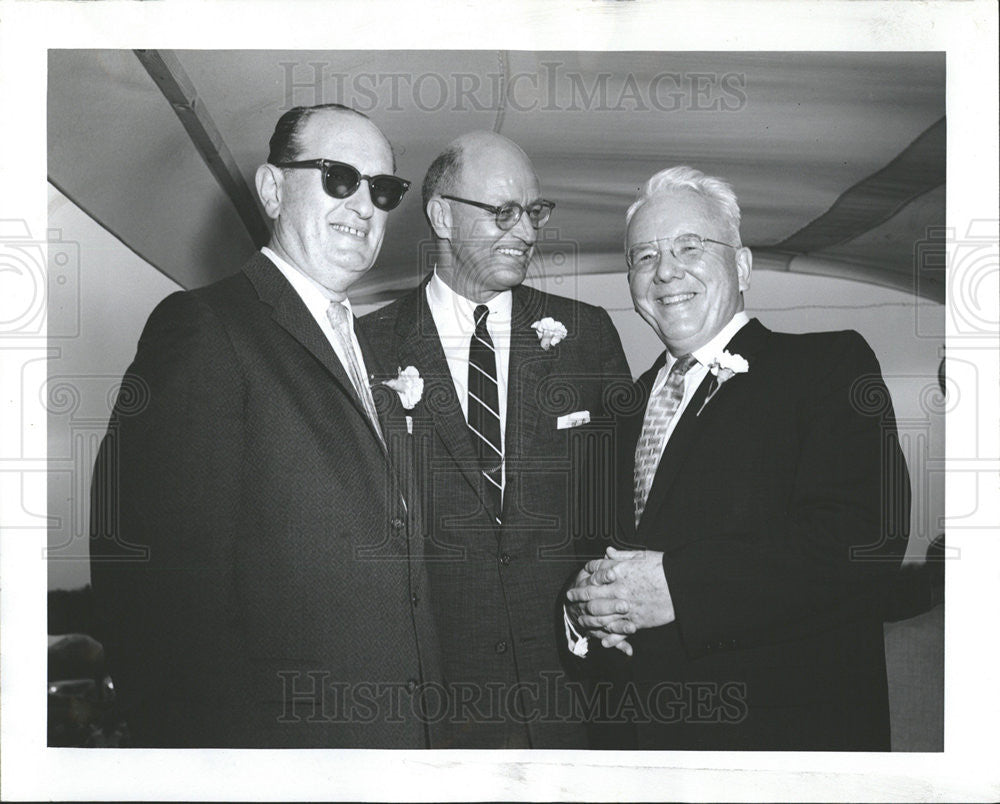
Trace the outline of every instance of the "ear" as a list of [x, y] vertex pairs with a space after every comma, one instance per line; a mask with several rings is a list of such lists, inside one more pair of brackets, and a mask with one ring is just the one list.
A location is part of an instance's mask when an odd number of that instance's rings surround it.
[[451, 240], [453, 226], [451, 207], [440, 196], [434, 195], [427, 203], [425, 212], [431, 227], [437, 237], [443, 240]]
[[284, 175], [280, 169], [268, 163], [259, 166], [255, 175], [256, 190], [266, 213], [272, 220], [277, 219], [280, 212]]
[[741, 292], [746, 292], [750, 286], [750, 278], [752, 270], [752, 253], [748, 247], [742, 247], [736, 251], [736, 264], [739, 281], [739, 288]]

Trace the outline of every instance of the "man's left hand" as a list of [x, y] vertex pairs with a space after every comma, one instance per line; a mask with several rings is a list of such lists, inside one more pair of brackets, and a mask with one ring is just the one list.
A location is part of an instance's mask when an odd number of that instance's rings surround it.
[[638, 629], [654, 627], [674, 622], [675, 613], [662, 565], [663, 553], [658, 551], [621, 551], [609, 546], [605, 558], [592, 561], [585, 568], [588, 575], [577, 578], [577, 584], [567, 592], [575, 620], [588, 631], [627, 635]]

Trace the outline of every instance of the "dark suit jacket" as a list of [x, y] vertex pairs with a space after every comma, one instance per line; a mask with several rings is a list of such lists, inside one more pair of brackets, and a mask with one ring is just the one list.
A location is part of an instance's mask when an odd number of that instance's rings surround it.
[[[506, 476], [501, 527], [490, 512], [472, 441], [425, 296], [426, 282], [402, 299], [361, 319], [361, 327], [386, 362], [402, 367], [415, 366], [425, 379], [424, 399], [412, 412], [428, 541], [426, 552], [434, 609], [441, 637], [444, 673], [453, 695], [443, 747], [586, 747], [586, 737], [562, 661], [566, 658], [561, 621], [561, 590], [589, 556], [599, 551], [615, 525], [613, 421], [609, 411], [616, 397], [630, 394], [631, 381], [619, 338], [605, 310], [521, 286], [513, 291], [512, 324], [505, 444]], [[568, 337], [546, 352], [530, 324], [548, 315], [565, 324]], [[557, 430], [558, 417], [586, 409], [591, 423], [580, 427]]]
[[92, 582], [106, 622], [105, 642], [117, 691], [137, 745], [244, 747], [423, 747], [429, 744], [426, 725], [416, 713], [421, 681], [438, 681], [436, 637], [428, 611], [412, 602], [425, 591], [420, 539], [415, 537], [395, 469], [368, 420], [340, 362], [297, 294], [271, 262], [258, 254], [238, 274], [207, 287], [170, 296], [151, 314], [123, 384], [95, 470], [92, 557]]
[[[796, 335], [772, 333], [754, 319], [733, 338], [727, 349], [748, 359], [749, 371], [727, 380], [702, 409], [714, 377], [706, 376], [665, 447], [637, 533], [626, 541], [665, 553], [663, 565], [677, 615], [675, 623], [636, 634], [632, 676], [649, 722], [634, 718], [643, 748], [889, 750], [887, 690], [879, 596], [906, 549], [910, 496], [908, 474], [897, 441], [891, 401], [874, 354], [858, 333], [848, 331]], [[663, 358], [638, 380], [635, 413], [624, 421], [621, 449], [621, 500], [631, 482], [634, 450], [651, 387]], [[620, 533], [634, 533], [632, 505], [621, 508]]]

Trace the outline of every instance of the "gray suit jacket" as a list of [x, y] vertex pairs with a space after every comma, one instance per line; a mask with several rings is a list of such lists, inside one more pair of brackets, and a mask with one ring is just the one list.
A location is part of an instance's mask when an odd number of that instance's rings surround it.
[[[561, 614], [561, 591], [587, 558], [600, 553], [613, 528], [615, 507], [613, 406], [617, 395], [628, 395], [632, 384], [618, 335], [605, 310], [523, 287], [514, 289], [505, 446], [506, 479], [501, 526], [487, 510], [488, 501], [469, 432], [426, 299], [425, 283], [404, 298], [361, 319], [360, 326], [386, 364], [416, 367], [425, 380], [424, 398], [412, 411], [414, 457], [422, 491], [421, 502], [432, 604], [441, 637], [444, 675], [453, 693], [440, 747], [586, 747], [582, 712], [574, 704], [573, 668], [562, 665], [566, 659]], [[564, 323], [568, 337], [546, 352], [531, 324], [547, 315]], [[589, 411], [590, 424], [559, 430], [558, 417], [577, 411]], [[406, 414], [397, 408], [389, 419]]]

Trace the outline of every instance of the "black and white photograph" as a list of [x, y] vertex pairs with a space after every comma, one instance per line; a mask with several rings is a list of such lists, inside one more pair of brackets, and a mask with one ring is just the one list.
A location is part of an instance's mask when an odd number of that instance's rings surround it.
[[[162, 3], [7, 3], [0, 55], [8, 120], [3, 170], [15, 192], [0, 215], [4, 391], [2, 764], [4, 797], [391, 800], [994, 800], [996, 612], [998, 429], [997, 10], [987, 4], [843, 3], [677, 4], [594, 2], [574, 20], [569, 5], [512, 14], [387, 4]], [[269, 8], [268, 36], [251, 24]]]

